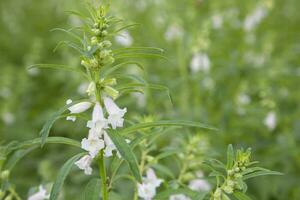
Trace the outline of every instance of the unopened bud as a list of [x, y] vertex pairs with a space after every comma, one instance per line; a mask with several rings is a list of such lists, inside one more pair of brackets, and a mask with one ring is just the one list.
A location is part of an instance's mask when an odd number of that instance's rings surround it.
[[108, 48], [113, 44], [108, 40], [106, 40], [102, 42], [104, 48]]
[[109, 86], [105, 86], [105, 88], [104, 89], [107, 94], [114, 99], [116, 99], [118, 97], [119, 93], [117, 90]]
[[7, 170], [6, 170], [2, 172], [1, 173], [0, 178], [3, 180], [9, 179], [8, 178], [10, 174], [11, 173]]
[[96, 45], [98, 42], [98, 41], [97, 37], [93, 36], [91, 39], [91, 43], [92, 45]]
[[105, 30], [104, 29], [101, 33], [102, 36], [107, 36], [108, 34], [109, 33]]

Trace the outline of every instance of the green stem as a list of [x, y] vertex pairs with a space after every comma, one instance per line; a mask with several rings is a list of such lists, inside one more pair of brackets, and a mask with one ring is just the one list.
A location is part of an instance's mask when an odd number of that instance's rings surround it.
[[108, 193], [106, 179], [106, 171], [105, 167], [104, 154], [103, 150], [101, 150], [99, 160], [99, 174], [101, 178], [102, 182], [102, 199], [104, 200], [108, 200]]

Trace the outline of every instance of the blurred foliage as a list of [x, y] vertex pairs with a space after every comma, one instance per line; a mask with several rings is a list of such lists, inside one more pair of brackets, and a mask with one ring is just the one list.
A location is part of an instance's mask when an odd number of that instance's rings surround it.
[[[136, 22], [142, 25], [129, 30], [133, 42], [132, 46], [153, 46], [163, 48], [169, 60], [165, 61], [149, 59], [141, 59], [146, 67], [148, 81], [169, 86], [174, 105], [169, 102], [164, 92], [148, 91], [145, 98], [139, 95], [121, 99], [121, 104], [127, 105], [130, 116], [153, 114], [158, 118], [177, 118], [204, 122], [220, 128], [219, 134], [205, 135], [207, 154], [216, 154], [224, 160], [226, 146], [230, 143], [239, 146], [251, 146], [256, 160], [260, 160], [264, 167], [285, 173], [283, 177], [265, 177], [249, 183], [249, 194], [258, 199], [300, 199], [300, 141], [300, 94], [298, 89], [300, 82], [300, 28], [299, 0], [225, 1], [190, 0], [115, 0], [112, 4], [113, 13], [131, 22]], [[54, 54], [53, 50], [58, 42], [67, 38], [63, 34], [50, 30], [57, 27], [69, 28], [81, 23], [77, 18], [67, 13], [68, 10], [80, 10], [84, 12], [83, 2], [72, 0], [59, 1], [55, 0], [40, 1], [34, 0], [0, 0], [0, 7], [0, 117], [0, 142], [30, 139], [38, 136], [38, 132], [50, 113], [64, 104], [66, 99], [74, 96], [74, 91], [81, 93], [87, 85], [81, 82], [78, 75], [61, 71], [43, 70], [25, 70], [28, 65], [39, 63], [53, 63], [77, 66], [80, 61], [77, 54], [72, 50], [61, 47]], [[56, 145], [52, 145], [28, 155], [12, 173], [13, 178], [21, 194], [25, 197], [30, 187], [53, 181], [59, 167], [71, 154], [74, 150]], [[69, 122], [62, 120], [53, 128], [52, 135], [66, 136], [77, 139], [86, 134], [83, 123], [77, 123], [71, 126]], [[192, 71], [190, 67], [192, 56], [197, 53], [206, 53], [211, 61], [209, 70]], [[72, 197], [76, 196], [84, 178], [82, 174], [73, 174], [68, 181], [66, 195]], [[186, 141], [179, 130], [172, 142], [169, 137], [162, 137], [158, 145], [163, 146], [167, 144], [178, 145], [178, 140]], [[261, 7], [259, 22], [250, 28], [245, 27], [245, 20]], [[265, 125], [265, 119], [271, 111], [276, 115], [276, 125], [273, 129]], [[132, 74], [140, 72], [132, 70]]]

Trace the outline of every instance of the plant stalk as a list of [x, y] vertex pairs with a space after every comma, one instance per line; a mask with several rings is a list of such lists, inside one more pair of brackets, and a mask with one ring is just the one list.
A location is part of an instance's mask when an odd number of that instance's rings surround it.
[[102, 184], [102, 199], [104, 200], [108, 200], [108, 193], [106, 179], [106, 171], [105, 167], [104, 154], [103, 150], [101, 150], [99, 158], [99, 164], [98, 162], [99, 168], [99, 174], [101, 178]]

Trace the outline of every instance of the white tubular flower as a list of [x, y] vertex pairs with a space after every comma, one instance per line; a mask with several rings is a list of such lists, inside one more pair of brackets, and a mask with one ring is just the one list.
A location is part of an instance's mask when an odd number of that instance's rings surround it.
[[155, 187], [159, 187], [162, 182], [163, 182], [162, 179], [158, 179], [153, 169], [149, 168], [147, 171], [147, 177], [145, 178], [144, 179], [145, 182], [150, 184], [154, 186]]
[[126, 112], [127, 112], [127, 108], [121, 109], [120, 109], [110, 97], [104, 97], [104, 101], [105, 107], [109, 115], [108, 117], [108, 121], [111, 125], [112, 128], [115, 129], [118, 127], [123, 127], [124, 120], [123, 117]]
[[258, 6], [254, 11], [247, 16], [244, 22], [244, 30], [249, 32], [250, 31], [251, 31], [267, 16], [268, 12], [268, 11], [265, 7], [261, 6]]
[[152, 185], [141, 183], [143, 184], [138, 184], [138, 196], [144, 199], [145, 200], [152, 200], [152, 199], [156, 194], [156, 188], [151, 186]]
[[157, 178], [155, 173], [153, 169], [150, 168], [147, 170], [146, 177], [143, 177], [143, 181], [142, 184], [138, 184], [138, 196], [145, 199], [146, 200], [151, 200], [156, 194], [156, 188], [160, 186], [163, 180]]
[[276, 128], [277, 122], [277, 118], [275, 112], [272, 111], [268, 113], [264, 120], [264, 124], [268, 129], [272, 131], [273, 130]]
[[98, 137], [98, 135], [96, 135], [96, 133], [91, 130], [90, 131], [88, 138], [84, 138], [81, 143], [81, 148], [89, 152], [89, 153], [92, 158], [96, 157], [100, 150], [104, 148], [105, 146], [105, 144], [103, 140]]
[[196, 179], [189, 182], [189, 187], [191, 190], [198, 191], [209, 191], [211, 188], [210, 184], [205, 180], [203, 179]]
[[80, 169], [84, 170], [84, 173], [87, 175], [91, 175], [92, 173], [91, 162], [92, 164], [92, 157], [90, 155], [86, 155], [84, 156], [79, 160], [76, 162], [75, 161], [75, 166], [76, 164], [79, 168]]
[[[81, 102], [79, 103], [74, 105], [68, 108], [68, 109], [71, 113], [72, 114], [78, 114], [84, 112], [89, 109], [92, 105], [92, 103], [88, 102]], [[68, 102], [67, 103], [68, 105]]]
[[198, 71], [208, 72], [210, 69], [210, 60], [207, 54], [203, 53], [198, 53], [193, 55], [190, 65], [190, 68], [193, 73], [200, 72]]
[[170, 200], [192, 200], [190, 198], [183, 194], [177, 194], [175, 195], [171, 195], [169, 199]]
[[104, 117], [103, 111], [102, 108], [98, 102], [97, 102], [94, 107], [92, 116], [92, 120], [87, 122], [87, 127], [91, 129], [91, 131], [93, 131], [97, 133], [98, 137], [101, 137], [103, 128], [104, 129], [109, 127], [107, 125], [107, 121]]
[[115, 41], [121, 45], [127, 47], [131, 46], [133, 42], [133, 40], [129, 32], [127, 31], [122, 31], [120, 34], [115, 37]]
[[44, 200], [49, 199], [49, 194], [47, 194], [47, 192], [45, 188], [41, 185], [40, 187], [39, 185], [39, 191], [36, 193], [32, 195], [27, 199], [29, 200]]
[[165, 37], [166, 41], [170, 42], [176, 40], [177, 40], [183, 37], [184, 33], [182, 27], [177, 24], [172, 24], [174, 25], [170, 25], [167, 29], [165, 33]]
[[[116, 147], [112, 141], [111, 139], [105, 131], [104, 133], [104, 138], [105, 144], [106, 146], [104, 151], [105, 155], [105, 157], [110, 157], [114, 154], [112, 153], [115, 149], [118, 152]], [[120, 157], [119, 152], [117, 155]]]

